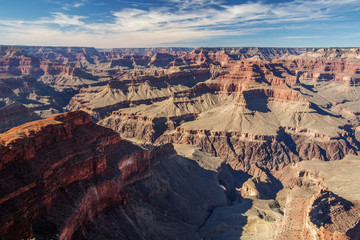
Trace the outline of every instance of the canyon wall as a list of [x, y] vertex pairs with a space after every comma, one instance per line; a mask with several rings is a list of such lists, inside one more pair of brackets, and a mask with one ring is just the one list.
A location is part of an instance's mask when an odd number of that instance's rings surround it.
[[[158, 239], [162, 237], [180, 239], [184, 236], [179, 232], [186, 232], [189, 239], [196, 239], [197, 228], [202, 224], [212, 207], [227, 204], [226, 196], [217, 181], [215, 173], [205, 171], [189, 160], [178, 156], [170, 144], [158, 147], [146, 146], [142, 148], [120, 138], [118, 134], [109, 129], [99, 126], [92, 122], [88, 114], [80, 111], [55, 115], [46, 119], [27, 123], [14, 128], [0, 135], [0, 184], [1, 188], [0, 209], [0, 233], [1, 239], [26, 239], [35, 237], [37, 239], [111, 239], [115, 236], [122, 239]], [[192, 182], [197, 182], [198, 192], [194, 193], [190, 187]], [[212, 188], [207, 190], [205, 185]]]

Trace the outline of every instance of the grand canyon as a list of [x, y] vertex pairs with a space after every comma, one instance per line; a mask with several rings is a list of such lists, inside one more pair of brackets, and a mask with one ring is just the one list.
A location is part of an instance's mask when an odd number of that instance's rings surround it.
[[172, 239], [322, 239], [360, 239], [360, 48], [266, 48], [254, 47], [218, 48], [120, 48], [0, 46], [0, 239], [62, 239], [145, 239], [149, 240]]

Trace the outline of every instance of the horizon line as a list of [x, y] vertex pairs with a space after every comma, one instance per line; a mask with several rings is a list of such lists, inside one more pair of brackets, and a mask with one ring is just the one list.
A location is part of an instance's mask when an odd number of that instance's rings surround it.
[[16, 44], [14, 45], [0, 44], [0, 46], [8, 47], [12, 46], [13, 47], [39, 47], [60, 48], [83, 48], [104, 49], [164, 49], [169, 48], [182, 49], [180, 48], [197, 49], [204, 48], [213, 49], [220, 48], [218, 49], [231, 48], [276, 48], [280, 49], [283, 48], [294, 49], [298, 48], [309, 49], [307, 48], [316, 49], [343, 49], [360, 48], [360, 46], [344, 47], [338, 46], [324, 47], [320, 47], [306, 46], [298, 47], [290, 46], [292, 47], [286, 46], [282, 47], [266, 46], [225, 46], [220, 47], [220, 46], [215, 47], [211, 46], [187, 47], [169, 46], [165, 46], [143, 47], [117, 47], [113, 48], [103, 47], [79, 46], [74, 45], [70, 46], [58, 45], [30, 45]]

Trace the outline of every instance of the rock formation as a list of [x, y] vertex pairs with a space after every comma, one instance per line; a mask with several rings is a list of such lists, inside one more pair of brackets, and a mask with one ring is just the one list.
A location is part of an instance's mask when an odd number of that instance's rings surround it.
[[[353, 203], [347, 200], [342, 198], [331, 192], [322, 190], [319, 194], [315, 195], [309, 214], [311, 222], [317, 226], [320, 230], [320, 238], [325, 239], [329, 237], [325, 236], [330, 233], [334, 236], [335, 235], [339, 235], [345, 237], [347, 235], [353, 239], [359, 238], [360, 237], [359, 233], [360, 229], [357, 225], [359, 223], [360, 213], [360, 207], [359, 202]], [[356, 232], [356, 234], [352, 234], [352, 232]]]
[[[163, 238], [181, 239], [186, 235], [190, 239], [197, 239], [197, 228], [202, 224], [212, 208], [218, 205], [227, 205], [226, 197], [213, 172], [205, 171], [191, 161], [176, 155], [171, 145], [141, 148], [121, 139], [117, 133], [94, 124], [85, 112], [72, 112], [52, 116], [51, 118], [27, 123], [0, 134], [0, 184], [1, 188], [0, 209], [0, 235], [2, 239], [19, 239], [23, 238], [50, 239], [95, 239], [99, 238], [144, 239], [156, 239]], [[196, 190], [190, 187], [193, 182], [197, 182]]]
[[40, 119], [39, 115], [25, 107], [25, 106], [19, 103], [15, 102], [12, 102], [8, 103], [4, 106], [0, 108], [0, 133], [4, 132], [8, 130], [13, 127], [20, 125], [24, 123]]
[[[283, 189], [277, 193], [277, 199], [284, 208], [285, 213], [278, 225], [276, 236], [280, 239], [287, 239], [295, 234], [299, 237], [307, 236], [310, 239], [358, 239], [360, 231], [359, 225], [360, 217], [360, 207], [359, 202], [360, 196], [356, 188], [358, 180], [357, 173], [357, 169], [359, 165], [359, 157], [351, 156], [347, 156], [343, 161], [325, 162], [316, 160], [312, 161], [305, 161], [285, 168], [279, 171], [273, 172], [274, 176], [280, 180], [283, 185]], [[295, 211], [299, 213], [288, 214]]]
[[[333, 48], [326, 49], [294, 48], [197, 48], [100, 49], [88, 48], [25, 47], [19, 48], [2, 46], [0, 52], [0, 131], [15, 127], [0, 135], [0, 186], [1, 238], [72, 239], [165, 239], [322, 239], [359, 239], [359, 206], [360, 197], [356, 188], [357, 184], [358, 155], [360, 150], [360, 51], [356, 48], [351, 49]], [[64, 111], [73, 111], [34, 122], [26, 122]], [[125, 138], [142, 144], [138, 146], [128, 142]]]
[[[134, 102], [135, 106], [124, 106], [99, 122], [120, 132], [123, 136], [141, 139], [154, 143], [164, 143], [169, 142], [193, 144], [199, 146], [204, 150], [226, 159], [234, 169], [249, 171], [250, 167], [271, 169], [278, 168], [289, 163], [316, 158], [327, 160], [335, 160], [343, 158], [347, 154], [357, 154], [360, 143], [356, 140], [354, 130], [346, 119], [338, 117], [338, 113], [318, 102], [315, 90], [310, 91], [294, 72], [281, 64], [252, 59], [238, 61], [230, 60], [215, 71], [219, 72], [207, 81], [197, 83], [194, 87], [173, 94], [165, 99], [161, 99], [150, 105], [141, 105], [146, 102]], [[336, 82], [336, 78], [328, 81]], [[356, 126], [355, 120], [352, 125]]]

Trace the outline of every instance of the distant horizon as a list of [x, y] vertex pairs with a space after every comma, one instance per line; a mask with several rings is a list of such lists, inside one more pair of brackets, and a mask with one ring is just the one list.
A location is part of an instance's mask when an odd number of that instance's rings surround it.
[[92, 47], [101, 49], [122, 48], [188, 47], [195, 48], [199, 46], [233, 47], [242, 46], [301, 48], [344, 48], [359, 46], [360, 30], [360, 1], [356, 0], [244, 0], [240, 1], [234, 0], [139, 0], [135, 1], [125, 0], [32, 0], [13, 0], [2, 3], [0, 10], [0, 45], [46, 46], [59, 46], [68, 47], [73, 46]]
[[20, 47], [34, 47], [63, 48], [84, 48], [103, 49], [160, 49], [165, 48], [163, 49], [169, 48], [180, 49], [185, 48], [192, 49], [209, 48], [207, 49], [226, 48], [264, 48], [293, 49], [301, 48], [306, 49], [349, 49], [356, 48], [360, 49], [360, 47], [355, 47], [357, 46], [351, 47], [289, 47], [285, 46], [285, 47], [259, 46], [223, 46], [221, 47], [217, 46], [211, 47], [213, 46], [188, 47], [175, 46], [171, 46], [141, 47], [117, 47], [109, 48], [86, 46], [68, 46], [40, 45], [23, 45], [25, 44], [8, 45], [0, 44], [0, 46], [5, 46], [5, 47], [9, 46], [22, 48]]

